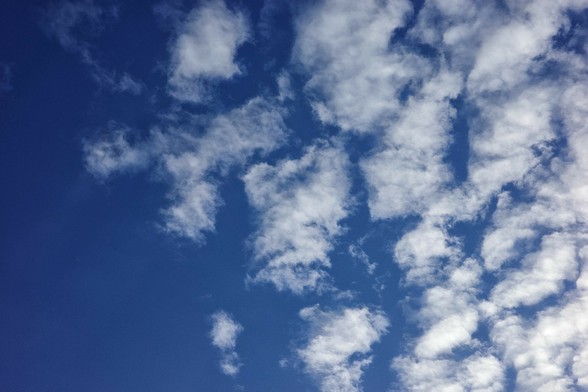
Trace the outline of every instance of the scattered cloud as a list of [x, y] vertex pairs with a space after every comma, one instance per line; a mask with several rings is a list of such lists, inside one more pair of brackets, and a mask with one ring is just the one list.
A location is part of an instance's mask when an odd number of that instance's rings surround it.
[[171, 187], [170, 199], [171, 205], [163, 211], [165, 231], [202, 243], [206, 232], [214, 232], [216, 211], [223, 203], [217, 187], [223, 177], [229, 174], [231, 169], [245, 164], [255, 155], [265, 156], [285, 142], [287, 132], [282, 116], [282, 110], [270, 100], [255, 98], [237, 108], [204, 121], [184, 124], [164, 123], [165, 130], [154, 129], [148, 138], [131, 144], [129, 140], [129, 131], [110, 132], [107, 139], [86, 141], [84, 145], [87, 168], [99, 179], [105, 179], [114, 174], [125, 173], [147, 168], [152, 163], [160, 170], [160, 177], [169, 182]]
[[339, 222], [349, 214], [350, 204], [350, 183], [347, 173], [348, 159], [341, 146], [324, 142], [307, 148], [302, 158], [280, 161], [274, 166], [265, 163], [252, 166], [243, 178], [250, 203], [259, 214], [259, 228], [253, 238], [253, 248], [256, 261], [262, 265], [251, 280], [255, 282], [266, 282], [274, 284], [279, 291], [288, 290], [300, 294], [306, 291], [325, 288], [327, 275], [324, 269], [331, 266], [328, 254], [333, 248], [333, 241], [344, 231]]
[[228, 376], [234, 376], [238, 374], [241, 366], [239, 356], [235, 350], [238, 336], [243, 331], [243, 327], [224, 311], [220, 310], [212, 315], [213, 326], [210, 335], [213, 346], [220, 350], [222, 358], [220, 364], [221, 371]]
[[298, 356], [303, 363], [307, 372], [317, 379], [323, 392], [360, 391], [363, 371], [371, 362], [373, 358], [369, 355], [373, 345], [379, 341], [382, 336], [386, 334], [389, 326], [389, 321], [382, 312], [365, 307], [345, 308], [338, 311], [323, 311], [317, 305], [300, 311], [300, 317], [310, 324], [308, 339], [305, 346], [297, 350]]
[[207, 101], [209, 84], [219, 80], [226, 80], [240, 74], [241, 70], [235, 60], [237, 50], [249, 37], [250, 31], [249, 23], [245, 14], [238, 10], [229, 10], [223, 0], [207, 0], [202, 2], [188, 14], [183, 24], [178, 27], [178, 35], [171, 48], [171, 60], [169, 80], [170, 93], [176, 98], [182, 101], [197, 103]]
[[[250, 282], [272, 284], [278, 290], [298, 294], [337, 290], [327, 270], [332, 267], [331, 253], [346, 230], [342, 222], [354, 214], [356, 169], [358, 187], [366, 187], [370, 222], [388, 220], [400, 229], [391, 247], [394, 261], [404, 273], [400, 288], [412, 290], [407, 306], [410, 322], [403, 351], [391, 361], [401, 390], [500, 391], [512, 381], [518, 391], [588, 389], [588, 297], [587, 293], [588, 219], [588, 95], [585, 54], [555, 43], [557, 36], [571, 29], [570, 13], [586, 7], [585, 1], [474, 2], [462, 0], [426, 2], [415, 15], [410, 1], [321, 1], [296, 7], [292, 68], [277, 75], [277, 96], [255, 98], [238, 107], [183, 123], [165, 119], [145, 140], [133, 140], [132, 132], [119, 126], [108, 138], [85, 142], [86, 166], [98, 179], [152, 167], [170, 184], [170, 205], [163, 211], [165, 231], [202, 242], [206, 233], [215, 231], [215, 214], [223, 202], [218, 185], [238, 168], [255, 215], [256, 231], [249, 237], [253, 259]], [[242, 75], [236, 53], [252, 34], [245, 12], [214, 0], [201, 2], [179, 23], [171, 48], [168, 90], [179, 101], [202, 103], [210, 99], [215, 83]], [[299, 315], [311, 325], [304, 345], [295, 352], [309, 374], [317, 380], [322, 391], [358, 391], [373, 346], [387, 331], [390, 323], [382, 312], [366, 307], [348, 307], [326, 312], [317, 305], [302, 310]], [[320, 123], [332, 125], [330, 138], [314, 139], [301, 150], [277, 151], [287, 138], [285, 107], [294, 97], [293, 77], [305, 77], [303, 91]], [[90, 46], [74, 34], [81, 20], [97, 23], [106, 11], [89, 1], [69, 4], [57, 15], [53, 35], [67, 50], [91, 54]], [[222, 351], [222, 372], [233, 376], [240, 370], [234, 342], [242, 327], [222, 311], [214, 314], [213, 344]], [[349, 254], [364, 264], [371, 280], [376, 267], [359, 245], [350, 240]], [[353, 150], [340, 139], [368, 141], [369, 148]], [[352, 291], [339, 291], [332, 301], [357, 301]], [[456, 155], [466, 175], [457, 179]], [[259, 27], [265, 35], [271, 24], [261, 21]], [[517, 378], [510, 380], [509, 368], [515, 370]]]

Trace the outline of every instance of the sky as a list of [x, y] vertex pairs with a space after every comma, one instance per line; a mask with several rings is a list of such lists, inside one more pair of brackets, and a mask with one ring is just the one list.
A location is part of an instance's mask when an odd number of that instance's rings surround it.
[[588, 22], [588, 0], [300, 0], [89, 0], [11, 1], [0, 2], [0, 216], [0, 390], [23, 392], [356, 391], [588, 391]]

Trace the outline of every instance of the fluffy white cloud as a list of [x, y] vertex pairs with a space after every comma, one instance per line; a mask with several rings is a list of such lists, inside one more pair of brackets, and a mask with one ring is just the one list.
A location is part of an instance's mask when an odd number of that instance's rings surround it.
[[485, 100], [479, 101], [483, 108], [479, 126], [474, 127], [470, 135], [471, 155], [469, 169], [470, 180], [483, 195], [490, 195], [500, 191], [502, 185], [522, 180], [524, 175], [540, 163], [546, 157], [541, 152], [548, 153], [545, 149], [549, 142], [555, 139], [556, 135], [552, 127], [551, 120], [557, 102], [553, 98], [558, 95], [551, 88], [538, 86], [527, 89], [504, 102], [489, 102]]
[[343, 230], [339, 222], [349, 214], [350, 200], [349, 196], [350, 182], [347, 174], [348, 158], [340, 147], [325, 142], [308, 148], [300, 159], [282, 161], [273, 166], [262, 164], [253, 166], [243, 178], [250, 203], [259, 213], [259, 229], [252, 240], [256, 260], [263, 265], [252, 279], [256, 282], [269, 282], [274, 284], [278, 290], [288, 290], [299, 294], [305, 291], [324, 288], [326, 273], [323, 269], [331, 266], [328, 254], [333, 248], [332, 242]]
[[[503, 391], [505, 365], [497, 357], [491, 354], [488, 347], [483, 347], [481, 343], [472, 337], [479, 325], [480, 318], [477, 295], [483, 269], [475, 259], [468, 259], [460, 265], [445, 268], [445, 281], [426, 290], [423, 295], [420, 307], [414, 317], [424, 331], [422, 335], [415, 340], [413, 353], [395, 358], [392, 364], [405, 388], [410, 391]], [[458, 356], [453, 357], [453, 350], [459, 348], [463, 351]]]
[[188, 14], [185, 21], [179, 28], [178, 35], [171, 49], [172, 56], [169, 79], [170, 91], [173, 96], [180, 100], [194, 102], [201, 102], [207, 100], [207, 83], [217, 80], [229, 79], [241, 72], [235, 58], [237, 50], [249, 37], [249, 25], [245, 14], [238, 10], [229, 10], [223, 0], [207, 0], [202, 2]]
[[411, 9], [410, 1], [380, 1], [372, 0], [359, 2], [351, 0], [341, 1], [328, 0], [306, 6], [296, 19], [296, 40], [292, 59], [305, 67], [310, 77], [305, 89], [313, 98], [313, 106], [321, 121], [337, 125], [346, 130], [369, 131], [388, 122], [400, 107], [399, 100], [402, 89], [408, 85], [412, 79], [428, 71], [428, 64], [419, 57], [408, 53], [394, 52], [389, 49], [389, 43], [395, 29], [402, 27]]
[[389, 323], [385, 315], [378, 311], [371, 310], [367, 307], [345, 308], [339, 311], [323, 311], [317, 306], [300, 310], [300, 316], [311, 324], [307, 344], [302, 348], [298, 349], [298, 355], [304, 364], [307, 371], [320, 382], [321, 392], [352, 392], [361, 390], [361, 380], [364, 368], [370, 364], [372, 359], [369, 355], [372, 345], [378, 342], [387, 331]]
[[419, 94], [409, 99], [398, 120], [391, 124], [386, 131], [380, 151], [361, 162], [361, 167], [370, 188], [369, 202], [370, 212], [374, 219], [391, 218], [424, 212], [431, 203], [452, 179], [451, 169], [444, 161], [446, 150], [451, 139], [449, 133], [455, 111], [448, 100], [456, 97], [462, 87], [459, 75], [441, 71], [423, 87]]
[[430, 282], [436, 278], [436, 273], [439, 269], [440, 265], [448, 261], [455, 261], [461, 254], [459, 242], [447, 234], [447, 231], [441, 226], [427, 220], [418, 225], [414, 230], [410, 231], [401, 237], [394, 249], [395, 260], [403, 269], [407, 270], [406, 280], [410, 283], [424, 284]]
[[[505, 23], [498, 26], [494, 29], [491, 35], [484, 39], [476, 57], [475, 64], [469, 75], [468, 82], [468, 88], [478, 93], [512, 88], [517, 84], [526, 81], [528, 71], [536, 57], [546, 52], [551, 47], [551, 37], [556, 34], [565, 21], [563, 2], [543, 1], [533, 1], [522, 3], [514, 1], [509, 1], [507, 6], [510, 12]], [[519, 16], [525, 15], [524, 19]]]
[[446, 392], [498, 392], [504, 390], [504, 366], [495, 356], [491, 355], [476, 354], [462, 361], [442, 359], [432, 359], [418, 360], [406, 358], [399, 358], [395, 360], [393, 365], [399, 373], [402, 382], [407, 391], [416, 392], [441, 391]]
[[234, 376], [239, 372], [241, 365], [238, 355], [235, 350], [238, 336], [243, 330], [243, 327], [228, 314], [221, 309], [212, 315], [213, 326], [210, 335], [213, 345], [221, 351], [222, 358], [220, 362], [221, 371], [225, 374], [230, 376]]
[[510, 273], [494, 287], [490, 300], [496, 304], [508, 308], [515, 307], [519, 305], [533, 305], [550, 295], [555, 294], [561, 291], [566, 280], [572, 280], [576, 277], [577, 269], [576, 251], [573, 239], [568, 236], [557, 233], [543, 237], [541, 248], [537, 253], [527, 255], [522, 261], [522, 267]]

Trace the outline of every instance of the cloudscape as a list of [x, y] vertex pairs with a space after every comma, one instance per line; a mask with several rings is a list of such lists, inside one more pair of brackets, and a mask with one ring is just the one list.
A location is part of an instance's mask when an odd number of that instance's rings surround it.
[[0, 5], [0, 155], [3, 171], [0, 300], [1, 313], [0, 390], [64, 392], [311, 391], [331, 392], [380, 391], [588, 391], [588, 0], [263, 0], [247, 1], [227, 0], [31, 0]]

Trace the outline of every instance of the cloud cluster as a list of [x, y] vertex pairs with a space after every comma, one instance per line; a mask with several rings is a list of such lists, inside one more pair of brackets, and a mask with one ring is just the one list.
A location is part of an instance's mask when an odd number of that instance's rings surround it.
[[220, 350], [222, 357], [220, 364], [221, 371], [228, 376], [233, 376], [238, 375], [241, 365], [238, 354], [235, 350], [238, 336], [243, 330], [243, 327], [224, 311], [220, 310], [211, 315], [213, 324], [210, 336], [213, 345]]
[[[218, 185], [237, 167], [258, 226], [249, 239], [254, 261], [249, 282], [272, 284], [277, 290], [300, 294], [335, 290], [327, 271], [338, 239], [346, 232], [342, 222], [353, 215], [352, 172], [359, 173], [358, 183], [367, 189], [367, 205], [371, 219], [401, 224], [406, 217], [414, 218], [392, 245], [392, 258], [404, 273], [401, 288], [410, 287], [414, 294], [408, 305], [413, 326], [402, 353], [391, 361], [401, 390], [501, 391], [507, 386], [510, 368], [515, 370], [517, 391], [588, 389], [588, 276], [588, 153], [588, 100], [586, 51], [568, 49], [584, 35], [573, 30], [570, 16], [586, 8], [585, 1], [427, 1], [415, 14], [410, 1], [324, 1], [300, 6], [296, 11], [292, 65], [304, 78], [302, 93], [309, 100], [319, 122], [334, 126], [335, 132], [354, 132], [312, 140], [302, 151], [288, 151], [289, 157], [267, 157], [283, 145], [287, 136], [285, 105], [296, 97], [292, 71], [278, 74], [276, 96], [254, 98], [235, 108], [187, 122], [164, 121], [145, 139], [133, 140], [131, 131], [118, 127], [108, 138], [85, 142], [87, 169], [102, 181], [111, 175], [152, 167], [170, 183], [170, 204], [164, 212], [165, 230], [202, 243], [205, 233], [214, 231], [216, 211], [222, 203]], [[236, 51], [252, 35], [245, 13], [218, 0], [201, 2], [181, 21], [170, 48], [169, 91], [179, 102], [206, 103], [214, 83], [241, 75]], [[369, 307], [349, 307], [327, 312], [316, 306], [303, 309], [299, 315], [311, 325], [306, 344], [295, 352], [309, 374], [318, 380], [322, 391], [359, 391], [364, 368], [371, 363], [370, 349], [388, 331], [388, 317]], [[73, 26], [83, 19], [98, 20], [102, 9], [88, 1], [63, 8], [74, 17], [57, 17], [53, 35], [65, 47], [83, 54], [90, 47], [70, 37]], [[240, 363], [233, 347], [241, 326], [222, 311], [214, 315], [213, 342], [223, 353], [223, 372], [237, 374]], [[375, 268], [359, 245], [347, 248], [351, 256], [365, 263], [370, 276]], [[372, 148], [355, 150], [353, 144], [340, 141], [354, 139], [374, 141]]]
[[[394, 260], [406, 271], [405, 282], [423, 289], [415, 319], [423, 334], [415, 337], [406, 355], [396, 358], [393, 365], [406, 389], [502, 390], [505, 369], [513, 365], [518, 372], [517, 389], [531, 390], [544, 384], [545, 390], [563, 390], [582, 386], [582, 334], [569, 332], [564, 344], [549, 333], [542, 348], [533, 338], [551, 327], [558, 329], [571, 300], [540, 306], [550, 298], [581, 298], [578, 270], [582, 269], [581, 251], [586, 242], [586, 160], [579, 150], [587, 145], [585, 76], [586, 64], [581, 51], [570, 51], [558, 41], [562, 33], [572, 36], [570, 15], [585, 8], [583, 1], [486, 3], [461, 1], [427, 1], [410, 25], [405, 25], [409, 10], [404, 2], [371, 2], [360, 7], [346, 2], [325, 2], [305, 8], [298, 17], [294, 59], [304, 66], [310, 78], [306, 86], [319, 120], [339, 126], [343, 130], [378, 131], [379, 143], [360, 163], [369, 191], [369, 206], [372, 219], [392, 219], [418, 215], [421, 221], [394, 244]], [[457, 110], [468, 116], [466, 179], [457, 181], [448, 150], [454, 146]], [[464, 249], [463, 240], [454, 234], [457, 221], [480, 233], [480, 252]], [[481, 342], [473, 337], [482, 324], [489, 329], [493, 339]], [[483, 274], [492, 275], [496, 283], [484, 290]], [[405, 40], [395, 40], [395, 35], [406, 26]], [[492, 223], [487, 229], [477, 225], [488, 216]], [[517, 348], [519, 357], [509, 353], [507, 342]], [[539, 307], [528, 321], [528, 306]], [[555, 353], [567, 344], [569, 355]]]
[[384, 314], [366, 307], [350, 308], [345, 308], [338, 311], [323, 311], [318, 306], [314, 306], [300, 310], [300, 316], [311, 325], [306, 345], [297, 351], [299, 357], [303, 362], [307, 372], [317, 379], [323, 392], [352, 392], [361, 390], [361, 380], [364, 368], [371, 363], [372, 358], [369, 354], [373, 347], [387, 331], [389, 322]]
[[194, 123], [183, 124], [178, 128], [177, 124], [164, 124], [169, 128], [165, 130], [154, 129], [149, 138], [130, 144], [127, 130], [111, 132], [102, 139], [87, 141], [84, 146], [87, 169], [98, 178], [103, 179], [118, 173], [126, 173], [146, 168], [150, 165], [156, 165], [171, 187], [170, 199], [171, 204], [163, 213], [165, 221], [164, 230], [202, 243], [205, 233], [214, 231], [216, 210], [223, 203], [218, 190], [219, 182], [232, 168], [242, 166], [256, 154], [264, 156], [283, 144], [287, 133], [282, 116], [282, 110], [271, 101], [256, 97], [242, 106], [209, 119], [202, 124]]

